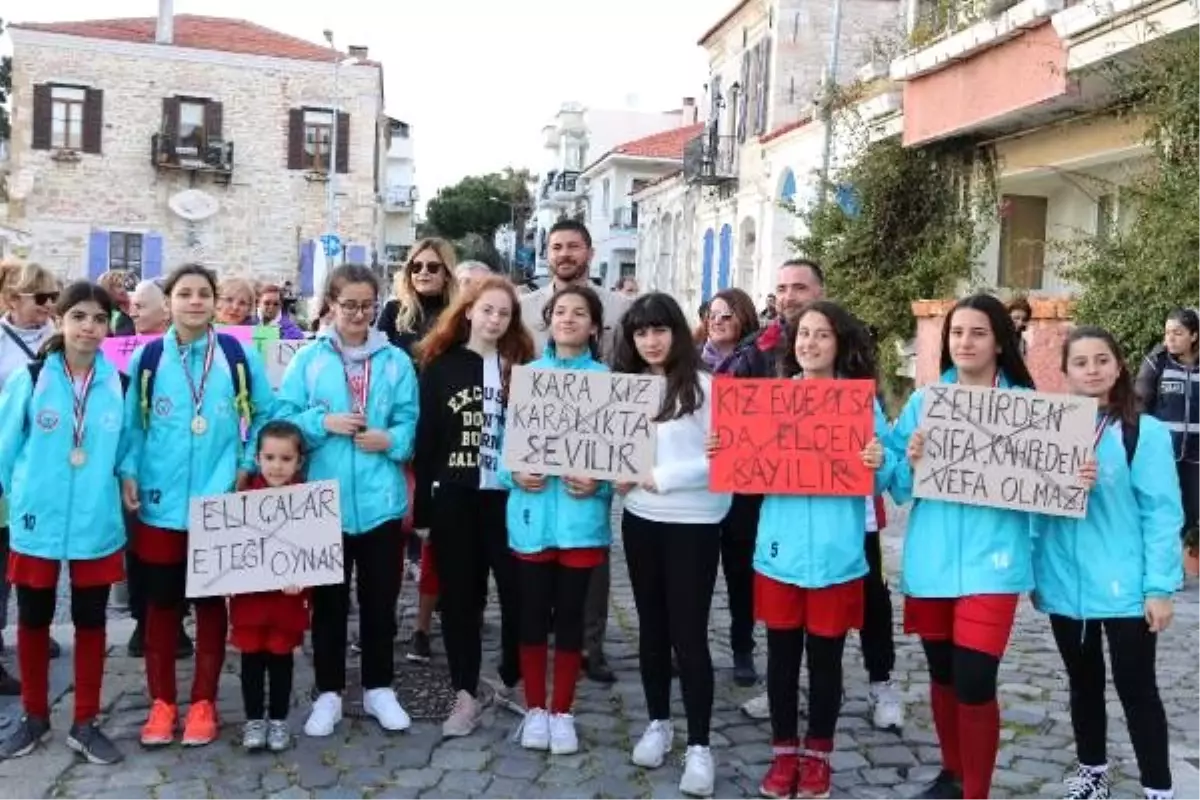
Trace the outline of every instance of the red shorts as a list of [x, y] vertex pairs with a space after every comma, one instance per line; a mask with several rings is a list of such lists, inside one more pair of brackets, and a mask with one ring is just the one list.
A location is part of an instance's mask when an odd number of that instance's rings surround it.
[[984, 595], [971, 595], [955, 598], [922, 598], [906, 596], [904, 602], [904, 631], [932, 641], [951, 641], [956, 645], [1000, 658], [1004, 654], [1013, 625], [1019, 598], [1018, 594], [988, 594]]
[[608, 551], [604, 548], [582, 548], [550, 549], [534, 553], [520, 553], [513, 551], [514, 557], [519, 560], [536, 563], [548, 563], [553, 562], [568, 568], [579, 569], [588, 569], [597, 567], [603, 564]]
[[232, 626], [230, 636], [230, 643], [241, 652], [248, 653], [266, 652], [277, 655], [286, 655], [292, 653], [303, 643], [304, 631], [286, 630], [271, 626]]
[[439, 596], [440, 588], [433, 551], [430, 543], [427, 539], [422, 542], [420, 566], [420, 577], [418, 585], [419, 594], [423, 596]]
[[134, 553], [144, 563], [160, 565], [177, 565], [187, 561], [187, 531], [166, 529], [145, 524], [139, 519], [134, 523], [130, 536]]
[[[10, 552], [8, 558], [6, 578], [9, 584], [35, 589], [46, 589], [57, 587], [61, 561]], [[96, 559], [68, 561], [72, 586], [84, 588], [111, 585], [125, 579], [124, 550], [120, 549], [109, 555]]]
[[781, 582], [756, 572], [754, 578], [754, 597], [755, 617], [771, 629], [790, 630], [801, 628], [819, 636], [832, 637], [844, 636], [851, 628], [862, 628], [864, 611], [864, 583], [862, 578], [822, 588], [808, 589]]

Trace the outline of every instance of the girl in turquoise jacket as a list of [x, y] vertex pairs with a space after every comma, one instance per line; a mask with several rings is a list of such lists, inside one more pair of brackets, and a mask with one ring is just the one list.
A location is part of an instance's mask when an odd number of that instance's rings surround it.
[[66, 744], [95, 764], [112, 764], [122, 759], [122, 754], [97, 726], [106, 642], [106, 610], [111, 584], [123, 579], [125, 533], [115, 469], [123, 447], [123, 386], [120, 374], [99, 352], [114, 305], [104, 289], [84, 282], [72, 283], [57, 301], [54, 314], [62, 330], [43, 345], [39, 359], [14, 371], [0, 396], [0, 484], [11, 505], [11, 552], [6, 566], [7, 577], [16, 588], [19, 611], [18, 646], [25, 717], [0, 748], [0, 760], [28, 755], [49, 733], [48, 683], [50, 626], [54, 616], [60, 563], [67, 562], [70, 573], [72, 621], [75, 627], [75, 714]]
[[[520, 619], [520, 663], [528, 710], [521, 730], [521, 743], [524, 748], [566, 754], [579, 750], [571, 709], [581, 663], [586, 593], [592, 570], [603, 562], [611, 542], [611, 483], [588, 478], [502, 472], [501, 479], [511, 489], [506, 512], [509, 544], [515, 555], [521, 588]], [[600, 333], [603, 329], [603, 306], [596, 292], [587, 286], [571, 285], [557, 291], [542, 313], [550, 337], [542, 358], [531, 363], [529, 368], [609, 371], [598, 359]], [[552, 617], [555, 635], [553, 698], [547, 706], [548, 634]], [[510, 415], [521, 414], [520, 408], [510, 407]]]
[[[922, 498], [914, 501], [905, 538], [902, 562], [905, 631], [920, 636], [929, 666], [932, 711], [943, 759], [943, 770], [921, 797], [988, 797], [999, 738], [999, 710], [996, 698], [998, 668], [1014, 622], [1019, 595], [1033, 588], [1031, 553], [1031, 513]], [[941, 382], [974, 386], [1033, 389], [1033, 381], [1020, 354], [1019, 340], [1005, 306], [993, 296], [980, 294], [960, 299], [946, 317], [942, 328]], [[925, 389], [913, 393], [895, 424], [887, 444], [898, 459], [891, 492], [900, 504], [913, 497], [913, 465], [924, 453], [924, 435], [918, 429]]]
[[1106, 746], [1106, 681], [1101, 632], [1107, 635], [1114, 684], [1123, 709], [1147, 798], [1172, 796], [1167, 721], [1155, 678], [1156, 637], [1172, 620], [1172, 595], [1182, 584], [1182, 565], [1178, 538], [1183, 512], [1169, 429], [1153, 416], [1138, 414], [1132, 378], [1118, 344], [1107, 330], [1087, 326], [1074, 329], [1063, 344], [1062, 366], [1071, 393], [1095, 398], [1099, 404], [1094, 461], [1086, 465], [1086, 479], [1092, 481], [1085, 519], [1038, 516], [1034, 544], [1035, 606], [1050, 615], [1051, 627], [1068, 676], [1078, 761], [1077, 772], [1066, 780], [1067, 796], [1074, 798], [1108, 798], [1109, 792]]
[[[768, 697], [771, 714], [774, 759], [760, 787], [765, 797], [821, 797], [829, 794], [831, 778], [829, 761], [841, 700], [843, 650], [848, 629], [862, 627], [864, 607], [866, 504], [861, 496], [772, 495], [763, 497], [754, 553], [756, 617], [767, 627]], [[838, 304], [818, 300], [807, 306], [791, 329], [779, 373], [799, 379], [876, 381], [875, 349], [864, 326]], [[886, 490], [897, 457], [881, 445], [889, 426], [879, 404], [873, 401], [875, 435], [855, 457], [876, 474], [873, 495]], [[802, 748], [798, 735], [798, 680], [806, 643], [809, 671], [808, 730]]]
[[[136, 350], [129, 363], [130, 385], [125, 404], [125, 429], [131, 444], [119, 468], [124, 506], [138, 518], [131, 533], [132, 547], [145, 568], [147, 601], [144, 653], [151, 709], [140, 739], [143, 745], [151, 747], [172, 744], [176, 731], [176, 649], [184, 605], [189, 509], [192, 498], [227, 493], [244, 484], [253, 465], [253, 449], [244, 445], [246, 434], [253, 442], [274, 411], [274, 395], [258, 353], [212, 326], [217, 286], [216, 274], [197, 263], [178, 267], [164, 282], [173, 323], [163, 337]], [[181, 743], [197, 747], [214, 741], [218, 732], [215, 702], [225, 651], [227, 614], [224, 597], [194, 599], [196, 624], [195, 669], [190, 704]]]
[[347, 583], [315, 587], [312, 594], [314, 667], [318, 695], [304, 729], [309, 736], [330, 736], [342, 717], [349, 604], [349, 575], [357, 573], [364, 710], [389, 731], [405, 730], [411, 722], [392, 689], [394, 675], [395, 606], [400, 587], [402, 560], [402, 522], [409, 502], [402, 465], [412, 457], [418, 414], [418, 384], [412, 362], [403, 350], [391, 346], [386, 335], [370, 326], [378, 304], [379, 284], [373, 272], [362, 266], [341, 266], [331, 272], [325, 294], [334, 312], [334, 325], [323, 331], [312, 345], [299, 351], [287, 368], [279, 393], [280, 414], [302, 430], [308, 451], [307, 479], [339, 481]]

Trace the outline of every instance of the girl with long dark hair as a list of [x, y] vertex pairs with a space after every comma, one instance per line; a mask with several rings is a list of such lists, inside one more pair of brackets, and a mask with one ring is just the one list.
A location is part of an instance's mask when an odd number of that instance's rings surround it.
[[1067, 798], [1109, 798], [1107, 751], [1106, 676], [1102, 640], [1106, 635], [1115, 688], [1123, 709], [1146, 798], [1172, 797], [1168, 725], [1155, 674], [1157, 635], [1167, 628], [1173, 616], [1172, 595], [1181, 587], [1181, 556], [1176, 534], [1183, 520], [1179, 486], [1166, 466], [1173, 460], [1168, 427], [1152, 416], [1139, 414], [1132, 380], [1118, 344], [1107, 330], [1087, 325], [1071, 330], [1063, 346], [1062, 365], [1070, 393], [1098, 400], [1094, 458], [1080, 473], [1091, 484], [1085, 519], [1038, 516], [1034, 543], [1035, 607], [1050, 615], [1051, 626], [1070, 684], [1070, 707], [1078, 760], [1076, 772], [1066, 780]]
[[714, 765], [709, 745], [714, 679], [708, 639], [708, 619], [720, 554], [720, 524], [730, 508], [730, 494], [709, 492], [709, 468], [706, 445], [711, 425], [711, 378], [703, 367], [681, 308], [668, 294], [651, 293], [638, 298], [622, 318], [613, 368], [615, 372], [658, 375], [666, 381], [662, 405], [653, 421], [656, 441], [655, 463], [651, 476], [639, 485], [619, 484], [616, 489], [625, 496], [622, 529], [625, 554], [639, 619], [639, 665], [650, 721], [632, 754], [633, 763], [646, 768], [659, 768], [672, 746], [674, 731], [670, 718], [671, 652], [677, 656], [688, 729], [686, 759], [679, 790], [690, 795], [707, 796], [713, 793]]
[[[842, 656], [848, 630], [864, 627], [864, 578], [870, 571], [864, 548], [867, 503], [860, 496], [765, 495], [761, 508], [754, 555], [756, 616], [767, 626], [768, 692], [771, 715], [774, 760], [759, 789], [764, 797], [827, 797], [831, 783], [830, 757], [842, 696]], [[791, 328], [790, 347], [780, 367], [796, 380], [826, 379], [877, 380], [874, 345], [865, 327], [842, 307], [826, 300], [809, 303]], [[888, 422], [877, 400], [874, 406], [874, 435], [859, 454], [864, 466], [875, 472], [875, 495], [887, 489], [896, 457], [886, 453], [880, 441], [888, 435]], [[798, 679], [806, 645], [808, 650], [808, 731], [802, 745], [798, 735]]]
[[496, 275], [477, 282], [440, 316], [435, 327], [418, 346], [420, 366], [420, 409], [415, 459], [414, 528], [428, 531], [441, 585], [442, 626], [453, 686], [458, 693], [454, 709], [443, 725], [444, 736], [468, 736], [478, 725], [482, 708], [477, 699], [482, 654], [481, 617], [486, 606], [489, 571], [495, 575], [501, 604], [502, 652], [500, 679], [508, 691], [520, 680], [517, 592], [514, 560], [509, 548], [506, 520], [507, 492], [501, 478], [500, 448], [511, 369], [532, 359], [533, 343], [523, 323], [517, 294], [509, 280]]
[[[933, 719], [942, 753], [943, 770], [921, 797], [988, 797], [998, 745], [1000, 716], [996, 696], [999, 665], [1009, 639], [1020, 595], [1033, 589], [1031, 513], [938, 500], [914, 499], [905, 539], [902, 564], [905, 631], [919, 635], [928, 661]], [[979, 294], [960, 299], [946, 317], [942, 331], [941, 382], [992, 388], [1034, 388], [1033, 381], [1021, 357], [1018, 338], [1005, 305], [991, 295]], [[913, 466], [924, 453], [924, 436], [918, 428], [925, 391], [921, 388], [912, 395], [897, 420], [887, 443], [898, 460], [891, 491], [898, 503], [906, 502], [913, 494]]]
[[[164, 336], [137, 349], [129, 362], [130, 387], [127, 394], [125, 428], [131, 444], [118, 469], [125, 509], [138, 516], [129, 537], [143, 571], [146, 596], [145, 671], [152, 705], [140, 738], [144, 747], [165, 746], [175, 741], [177, 722], [176, 650], [185, 601], [189, 511], [192, 498], [227, 493], [245, 485], [254, 466], [254, 449], [245, 446], [274, 414], [275, 398], [258, 352], [213, 327], [218, 282], [214, 273], [200, 264], [186, 264], [173, 271], [163, 287], [170, 300], [172, 324]], [[196, 622], [195, 665], [190, 704], [181, 741], [186, 746], [204, 746], [217, 738], [219, 728], [215, 702], [225, 655], [228, 615], [223, 596], [193, 599]]]
[[122, 436], [124, 404], [122, 376], [99, 352], [115, 305], [102, 287], [77, 281], [58, 298], [53, 312], [62, 330], [43, 343], [38, 360], [20, 369], [8, 380], [0, 399], [0, 485], [8, 498], [14, 526], [5, 574], [16, 588], [18, 607], [18, 650], [25, 717], [0, 747], [0, 759], [28, 755], [50, 732], [48, 685], [50, 628], [54, 616], [60, 567], [65, 561], [70, 572], [72, 621], [74, 625], [75, 711], [66, 744], [96, 765], [120, 762], [122, 754], [97, 726], [106, 648], [106, 612], [111, 585], [123, 579], [125, 534], [115, 470], [126, 441]]
[[[582, 659], [585, 601], [592, 572], [604, 559], [611, 542], [611, 483], [573, 476], [556, 477], [525, 473], [505, 473], [505, 481], [511, 488], [507, 509], [508, 534], [521, 586], [520, 615], [520, 656], [527, 710], [521, 730], [521, 743], [524, 748], [566, 755], [578, 751], [578, 741], [571, 712]], [[603, 329], [603, 305], [596, 292], [587, 286], [571, 283], [555, 293], [542, 313], [549, 337], [543, 356], [529, 365], [534, 368], [609, 371], [599, 360], [600, 333]], [[554, 632], [553, 696], [547, 705], [548, 637], [552, 623]]]
[[409, 500], [401, 466], [412, 458], [418, 411], [416, 377], [410, 358], [371, 325], [378, 304], [379, 282], [371, 269], [357, 265], [342, 265], [331, 272], [325, 292], [333, 310], [333, 325], [319, 333], [313, 344], [300, 350], [289, 364], [279, 391], [280, 414], [302, 429], [308, 451], [307, 480], [337, 480], [341, 488], [341, 515], [346, 578], [344, 583], [315, 587], [312, 592], [314, 669], [318, 693], [304, 728], [306, 736], [330, 736], [342, 718], [351, 572], [355, 577], [360, 615], [363, 709], [387, 731], [401, 731], [412, 723], [392, 689], [394, 669], [395, 608], [402, 576], [402, 524]]

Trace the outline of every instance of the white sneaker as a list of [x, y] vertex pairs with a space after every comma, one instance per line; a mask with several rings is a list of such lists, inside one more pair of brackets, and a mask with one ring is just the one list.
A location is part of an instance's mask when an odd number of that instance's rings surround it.
[[479, 703], [472, 695], [464, 690], [459, 690], [455, 704], [449, 717], [444, 721], [442, 730], [444, 738], [463, 737], [470, 735], [479, 725], [481, 710]]
[[579, 749], [579, 744], [575, 727], [573, 715], [564, 713], [551, 715], [549, 732], [550, 736], [550, 752], [554, 755], [567, 755], [576, 753]]
[[765, 692], [745, 702], [741, 707], [742, 712], [752, 719], [759, 720], [765, 720], [770, 718], [770, 711], [768, 694]]
[[385, 730], [395, 732], [406, 730], [411, 726], [411, 719], [400, 704], [393, 689], [389, 687], [383, 687], [364, 691], [363, 706], [364, 712], [376, 719]]
[[551, 737], [550, 718], [546, 710], [535, 708], [527, 711], [521, 726], [520, 743], [523, 748], [532, 750], [545, 751], [550, 747]]
[[869, 703], [873, 708], [873, 723], [876, 728], [882, 730], [902, 728], [905, 717], [905, 707], [901, 694], [891, 680], [885, 682], [871, 683], [869, 690]]
[[668, 720], [653, 720], [648, 726], [632, 752], [632, 762], [641, 767], [653, 769], [662, 766], [666, 756], [672, 748], [674, 733], [672, 723]]
[[679, 786], [681, 792], [688, 795], [699, 797], [711, 797], [714, 792], [715, 766], [709, 746], [693, 745], [687, 748], [684, 769]]
[[312, 710], [304, 726], [304, 731], [307, 736], [314, 737], [325, 737], [332, 734], [337, 724], [342, 720], [343, 712], [342, 696], [334, 692], [324, 692], [319, 695], [313, 704]]

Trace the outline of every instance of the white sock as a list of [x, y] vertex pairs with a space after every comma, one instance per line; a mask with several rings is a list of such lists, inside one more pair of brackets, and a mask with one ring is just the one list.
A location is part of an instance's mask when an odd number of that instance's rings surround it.
[[1081, 768], [1094, 775], [1103, 775], [1107, 773], [1108, 768], [1108, 764], [1105, 764], [1097, 766], [1086, 765], [1080, 764]]
[[1173, 789], [1160, 790], [1154, 789], [1144, 788], [1145, 797], [1149, 800], [1173, 800], [1174, 796]]

